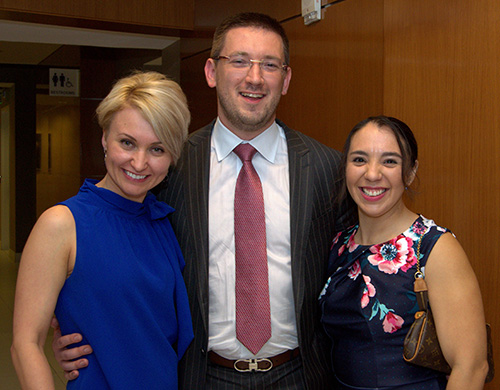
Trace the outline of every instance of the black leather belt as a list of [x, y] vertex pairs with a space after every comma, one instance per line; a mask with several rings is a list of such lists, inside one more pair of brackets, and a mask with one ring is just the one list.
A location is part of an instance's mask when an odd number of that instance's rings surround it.
[[300, 352], [298, 347], [293, 350], [289, 350], [270, 358], [260, 358], [229, 360], [210, 350], [208, 355], [211, 362], [217, 365], [233, 369], [240, 372], [259, 371], [268, 371], [274, 367], [276, 367], [290, 361], [299, 356]]

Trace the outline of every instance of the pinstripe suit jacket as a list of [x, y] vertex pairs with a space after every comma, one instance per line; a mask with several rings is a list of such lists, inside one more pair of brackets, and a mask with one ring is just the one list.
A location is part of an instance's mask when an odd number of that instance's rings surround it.
[[[332, 387], [329, 345], [321, 328], [319, 317], [319, 308], [317, 299], [326, 279], [327, 260], [331, 243], [335, 230], [342, 229], [351, 222], [348, 211], [335, 207], [334, 200], [339, 174], [340, 153], [307, 136], [290, 129], [278, 121], [285, 132], [288, 145], [290, 188], [291, 254], [293, 288], [299, 344], [305, 372], [308, 389], [317, 390]], [[213, 123], [192, 134], [186, 144], [177, 166], [170, 172], [167, 185], [159, 194], [159, 198], [175, 208], [176, 212], [172, 214], [171, 221], [186, 260], [184, 275], [190, 301], [195, 337], [180, 364], [180, 388], [188, 390], [204, 389], [207, 363], [208, 321], [208, 197], [211, 134]]]

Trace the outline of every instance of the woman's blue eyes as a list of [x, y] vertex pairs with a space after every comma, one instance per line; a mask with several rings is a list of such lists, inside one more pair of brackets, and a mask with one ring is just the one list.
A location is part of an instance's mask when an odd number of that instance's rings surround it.
[[[124, 140], [120, 140], [120, 143], [126, 147], [126, 148], [130, 148], [134, 146], [135, 144], [131, 141], [127, 139], [122, 139]], [[156, 154], [161, 154], [165, 152], [164, 148], [156, 146], [151, 148], [151, 151]]]

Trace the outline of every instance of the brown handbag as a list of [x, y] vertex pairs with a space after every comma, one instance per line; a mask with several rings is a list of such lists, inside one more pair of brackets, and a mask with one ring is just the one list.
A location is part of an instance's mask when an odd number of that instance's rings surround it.
[[[416, 294], [419, 307], [419, 311], [415, 312], [415, 320], [405, 338], [404, 343], [403, 356], [404, 360], [410, 363], [439, 371], [447, 374], [451, 374], [451, 368], [447, 362], [441, 350], [432, 314], [428, 302], [428, 289], [423, 275], [420, 270], [420, 247], [422, 235], [419, 240], [417, 251], [417, 270], [415, 274], [414, 290]], [[485, 380], [486, 384], [494, 378], [494, 369], [493, 350], [490, 325], [486, 323], [487, 335], [487, 348], [489, 371]]]

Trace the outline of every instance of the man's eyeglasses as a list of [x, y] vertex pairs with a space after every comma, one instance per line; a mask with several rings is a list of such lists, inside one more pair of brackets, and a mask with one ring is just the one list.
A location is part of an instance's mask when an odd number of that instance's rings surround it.
[[282, 70], [286, 71], [288, 69], [288, 65], [282, 64], [279, 60], [275, 59], [263, 59], [259, 60], [251, 59], [247, 56], [243, 55], [234, 55], [228, 56], [220, 55], [220, 56], [212, 58], [217, 61], [223, 59], [228, 61], [229, 65], [236, 69], [249, 70], [253, 64], [258, 64], [262, 71], [269, 73], [273, 73]]

